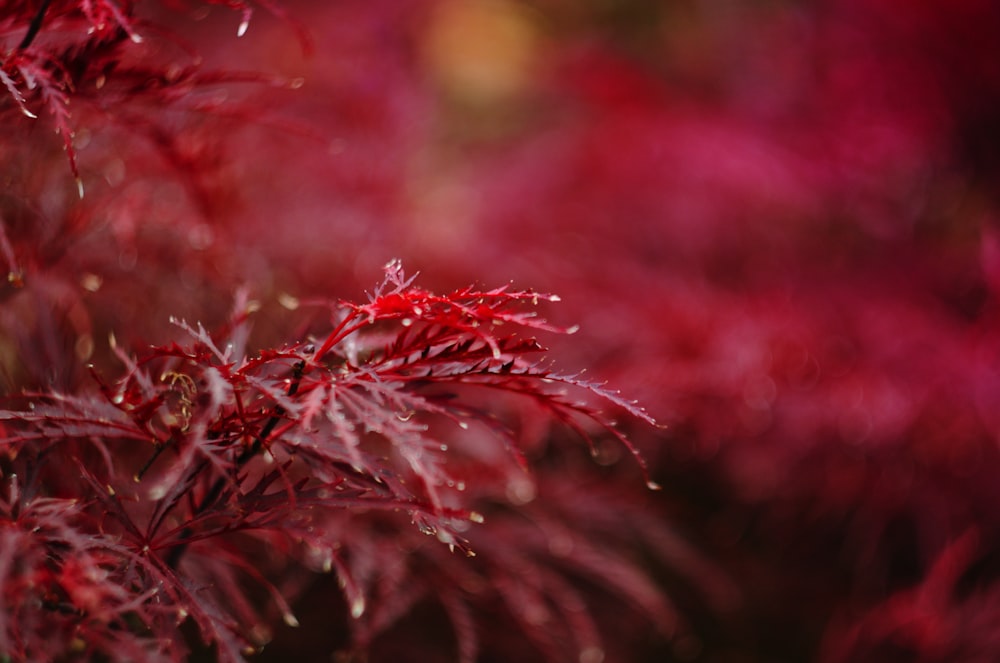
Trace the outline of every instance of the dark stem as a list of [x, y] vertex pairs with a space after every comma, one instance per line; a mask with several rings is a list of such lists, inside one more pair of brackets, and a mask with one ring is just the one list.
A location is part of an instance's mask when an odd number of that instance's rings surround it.
[[157, 443], [155, 447], [152, 455], [141, 468], [133, 477], [135, 482], [140, 482], [148, 470], [159, 456], [173, 440], [173, 438], [171, 438], [166, 442]]
[[23, 50], [30, 46], [41, 29], [45, 15], [52, 0], [43, 0], [39, 9], [33, 18], [24, 37], [18, 47], [18, 50]]
[[[285, 413], [285, 409], [280, 405], [276, 405], [273, 413], [250, 446], [244, 449], [237, 458], [235, 462], [237, 471], [258, 453]], [[193, 512], [192, 517], [196, 517], [213, 506], [222, 493], [227, 483], [225, 477], [219, 477], [205, 494], [200, 502]], [[172, 548], [166, 558], [166, 562], [170, 568], [176, 569], [188, 545], [187, 539], [193, 532], [192, 527], [186, 526], [179, 535], [181, 542]], [[297, 392], [306, 364], [301, 360], [293, 366], [293, 378], [287, 392], [288, 397], [294, 396]]]

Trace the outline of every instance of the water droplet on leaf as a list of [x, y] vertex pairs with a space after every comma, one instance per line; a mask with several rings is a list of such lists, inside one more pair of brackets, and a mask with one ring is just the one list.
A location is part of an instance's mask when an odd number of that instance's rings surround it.
[[363, 597], [355, 597], [351, 602], [350, 612], [352, 617], [356, 619], [360, 618], [363, 614], [365, 610], [365, 602]]
[[80, 282], [82, 287], [89, 292], [97, 292], [101, 287], [103, 283], [103, 279], [98, 275], [91, 273], [86, 273], [81, 278]]

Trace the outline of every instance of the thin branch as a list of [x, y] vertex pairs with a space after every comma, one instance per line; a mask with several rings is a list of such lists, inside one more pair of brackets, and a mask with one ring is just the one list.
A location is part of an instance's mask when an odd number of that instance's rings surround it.
[[33, 18], [24, 37], [18, 46], [18, 50], [23, 50], [29, 47], [41, 29], [44, 19], [44, 17], [52, 0], [43, 0], [43, 1], [38, 11]]
[[[254, 440], [250, 447], [245, 448], [237, 458], [235, 462], [237, 471], [245, 465], [253, 457], [257, 455], [285, 413], [285, 409], [280, 405], [276, 405], [273, 413]], [[206, 493], [200, 503], [194, 510], [192, 516], [196, 517], [211, 508], [219, 498], [227, 484], [226, 477], [219, 477]], [[176, 569], [192, 538], [193, 531], [190, 526], [186, 526], [178, 537], [181, 542], [172, 548], [166, 558], [167, 565], [171, 568]], [[293, 378], [287, 392], [289, 398], [297, 393], [305, 367], [304, 362], [300, 361], [293, 366]]]

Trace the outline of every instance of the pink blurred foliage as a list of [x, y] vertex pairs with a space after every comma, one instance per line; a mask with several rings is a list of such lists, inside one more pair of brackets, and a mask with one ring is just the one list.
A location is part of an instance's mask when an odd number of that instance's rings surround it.
[[[261, 348], [316, 327], [298, 307], [358, 293], [385, 262], [399, 256], [435, 291], [470, 282], [528, 284], [563, 298], [544, 314], [579, 333], [551, 344], [558, 366], [588, 366], [587, 379], [623, 387], [668, 428], [623, 423], [665, 490], [648, 496], [635, 463], [618, 462], [622, 448], [598, 442], [596, 468], [559, 444], [560, 434], [524, 405], [483, 399], [515, 427], [535, 474], [523, 485], [515, 462], [489, 445], [472, 499], [490, 524], [464, 531], [484, 566], [453, 566], [447, 547], [364, 514], [337, 513], [330, 527], [361, 533], [339, 560], [347, 604], [328, 609], [347, 622], [352, 599], [379, 597], [355, 625], [353, 651], [370, 650], [372, 660], [405, 660], [407, 645], [427, 636], [424, 660], [461, 660], [561, 659], [566, 651], [614, 660], [994, 660], [997, 619], [998, 354], [1000, 115], [1000, 11], [989, 1], [648, 2], [351, 2], [281, 4], [287, 20], [257, 11], [239, 41], [244, 12], [205, 11], [199, 2], [164, 9], [135, 2], [142, 45], [118, 38], [104, 48], [129, 49], [104, 90], [75, 86], [67, 120], [57, 93], [43, 110], [17, 78], [1, 111], [11, 119], [25, 107], [40, 117], [28, 131], [23, 117], [3, 127], [2, 256], [14, 276], [3, 292], [1, 361], [11, 387], [80, 389], [87, 360], [110, 372], [117, 361], [104, 340], [112, 330], [127, 348], [173, 340], [168, 314], [224, 326], [235, 289], [247, 284], [262, 306], [252, 334]], [[277, 630], [273, 657], [351, 647], [319, 626], [308, 636]], [[70, 131], [86, 196], [79, 202], [61, 146]], [[296, 575], [287, 588], [310, 606], [331, 604]], [[641, 624], [616, 613], [619, 600], [651, 618]], [[530, 645], [509, 644], [508, 632], [524, 632]], [[21, 34], [4, 31], [6, 55]], [[503, 628], [476, 628], [486, 614]], [[143, 30], [162, 22], [174, 36]]]

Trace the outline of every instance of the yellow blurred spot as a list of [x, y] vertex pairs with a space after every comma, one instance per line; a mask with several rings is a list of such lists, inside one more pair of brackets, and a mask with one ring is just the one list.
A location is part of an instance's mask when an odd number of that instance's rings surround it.
[[442, 86], [444, 93], [456, 100], [478, 106], [485, 106], [514, 99], [528, 88], [539, 60], [540, 34], [533, 16], [524, 8], [506, 0], [444, 0], [433, 15], [424, 41], [424, 56], [428, 72]]

